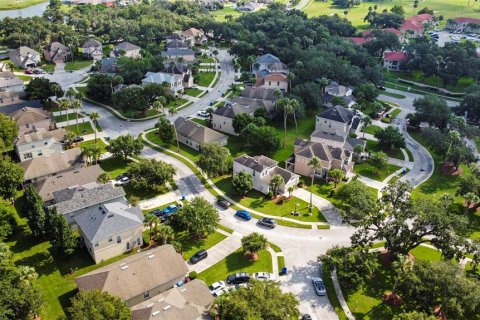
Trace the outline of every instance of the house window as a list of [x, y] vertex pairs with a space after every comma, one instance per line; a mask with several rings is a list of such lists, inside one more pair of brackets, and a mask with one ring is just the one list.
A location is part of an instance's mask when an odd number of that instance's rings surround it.
[[38, 156], [42, 156], [43, 155], [42, 151], [39, 151], [38, 154]]
[[94, 246], [97, 247], [99, 246], [99, 243], [97, 242], [95, 242]]
[[280, 82], [277, 82], [277, 86], [280, 86]]
[[117, 243], [121, 243], [121, 237], [119, 236], [117, 236]]
[[137, 238], [137, 245], [141, 245], [141, 239], [139, 238]]
[[148, 299], [149, 297], [149, 291], [144, 291], [144, 299]]
[[271, 81], [269, 81], [269, 86], [271, 86]]
[[108, 242], [112, 242], [113, 240], [111, 236], [108, 240]]
[[127, 250], [130, 250], [130, 243], [128, 242], [127, 241], [126, 246]]
[[48, 143], [49, 142], [44, 142], [44, 145], [47, 145]]
[[28, 159], [32, 158], [32, 153], [25, 153], [24, 155], [24, 159]]

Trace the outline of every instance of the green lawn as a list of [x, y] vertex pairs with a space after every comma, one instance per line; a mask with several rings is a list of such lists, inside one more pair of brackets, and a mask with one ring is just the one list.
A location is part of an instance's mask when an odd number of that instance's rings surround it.
[[384, 91], [380, 94], [387, 96], [399, 99], [405, 99], [406, 97], [406, 96], [401, 94], [385, 91]]
[[[325, 218], [317, 208], [314, 208], [312, 216], [308, 215], [308, 203], [298, 198], [294, 197], [280, 205], [278, 205], [271, 200], [266, 199], [264, 195], [259, 192], [253, 190], [246, 195], [245, 197], [241, 198], [233, 192], [231, 181], [231, 176], [223, 176], [212, 179], [217, 187], [234, 200], [242, 205], [252, 209], [253, 210], [266, 214], [279, 217], [280, 218], [285, 217], [301, 221], [310, 222], [326, 222]], [[293, 216], [291, 213], [296, 210], [294, 209], [297, 204], [296, 211], [300, 212], [300, 216]]]
[[370, 125], [366, 127], [363, 131], [368, 134], [374, 135], [377, 131], [382, 129], [381, 127], [374, 125]]
[[100, 139], [97, 138], [97, 139], [96, 143], [95, 140], [89, 140], [81, 142], [79, 143], [80, 147], [84, 147], [88, 145], [91, 145], [96, 144], [99, 146], [100, 146], [102, 153], [106, 153], [107, 152], [105, 143]]
[[[467, 2], [463, 0], [430, 0], [426, 2], [420, 2], [417, 11], [426, 6], [435, 11], [435, 16], [444, 15], [444, 22], [448, 19], [460, 16], [459, 12], [462, 12], [461, 16], [474, 18], [478, 16], [480, 10], [473, 5], [467, 6]], [[410, 16], [414, 15], [413, 0], [380, 0], [373, 3], [365, 2], [349, 10], [346, 18], [351, 21], [353, 25], [362, 29], [367, 29], [369, 28], [368, 24], [363, 21], [364, 17], [367, 15], [369, 6], [378, 5], [377, 12], [381, 12], [385, 9], [389, 10], [395, 5], [403, 6], [406, 12], [406, 16]], [[344, 13], [345, 9], [333, 6], [331, 1], [324, 2], [322, 1], [312, 1], [303, 10], [309, 17], [313, 17], [321, 15], [331, 15], [337, 13], [340, 17], [345, 17]]]
[[73, 121], [71, 125], [63, 127], [65, 129], [68, 131], [72, 131], [73, 132], [77, 135], [84, 135], [93, 134], [94, 132], [94, 130], [91, 125], [90, 122], [79, 123], [78, 125], [78, 129], [77, 131], [77, 126], [75, 122]]
[[[399, 79], [403, 79], [413, 81], [419, 83], [436, 87], [443, 88], [443, 81], [437, 76], [425, 77], [421, 71], [414, 71], [410, 73], [404, 72], [390, 72], [386, 75], [390, 81], [395, 81], [398, 76]], [[450, 85], [447, 85], [447, 89], [453, 92], [465, 92], [465, 89], [474, 84], [475, 84], [475, 80], [473, 78], [461, 77], [454, 86]]]
[[18, 78], [25, 82], [29, 82], [32, 78], [33, 77], [26, 75], [22, 74], [20, 75], [16, 75]]
[[180, 242], [182, 244], [183, 256], [185, 260], [189, 260], [195, 253], [202, 249], [206, 250], [212, 247], [220, 242], [226, 238], [225, 235], [216, 231], [208, 236], [202, 240], [192, 240], [190, 235], [187, 231], [183, 231], [175, 234], [175, 240]]
[[400, 114], [402, 110], [398, 108], [394, 109], [391, 113], [390, 111], [390, 118], [395, 118]]
[[215, 72], [198, 72], [194, 77], [195, 83], [200, 86], [207, 87], [211, 84], [215, 76]]
[[45, 64], [41, 66], [43, 70], [44, 68], [44, 70], [49, 73], [54, 71], [55, 69], [55, 65], [53, 64]]
[[185, 94], [193, 97], [197, 97], [205, 91], [203, 91], [198, 89], [192, 88], [187, 88], [189, 89], [185, 89], [184, 92]]
[[262, 250], [258, 253], [259, 257], [258, 261], [254, 262], [245, 257], [242, 249], [239, 249], [203, 272], [199, 273], [198, 278], [204, 281], [208, 284], [221, 280], [226, 281], [227, 276], [233, 273], [242, 272], [248, 272], [252, 274], [256, 272], [272, 272], [272, 258], [270, 254], [267, 250]]
[[186, 100], [188, 99], [179, 98], [178, 99], [174, 99], [170, 100], [168, 104], [165, 107], [165, 109], [167, 109], [174, 106], [178, 107], [190, 101]]
[[120, 114], [127, 118], [135, 119], [139, 119], [154, 116], [159, 114], [159, 112], [157, 110], [153, 109], [147, 109], [145, 112], [133, 110], [126, 110], [116, 109]]
[[378, 147], [378, 142], [376, 141], [371, 140], [367, 140], [366, 149], [367, 151], [374, 152], [381, 152], [379, 151], [386, 153], [388, 157], [404, 160], [405, 158], [401, 150], [399, 149], [392, 149], [387, 151], [382, 149]]
[[220, 21], [226, 21], [226, 20], [225, 16], [230, 15], [234, 18], [235, 18], [241, 15], [241, 13], [232, 7], [225, 6], [223, 9], [215, 11], [213, 13], [215, 20]]
[[203, 55], [199, 57], [198, 56], [197, 61], [200, 63], [215, 63], [215, 61], [216, 61], [214, 57], [204, 56]]
[[44, 0], [20, 0], [22, 1], [14, 0], [4, 0], [0, 1], [0, 10], [8, 10], [25, 8], [30, 6], [44, 2], [47, 2]]
[[204, 126], [208, 126], [208, 120], [206, 119], [193, 118], [191, 119], [194, 123], [195, 122]]
[[[71, 124], [76, 124], [76, 116], [79, 119], [83, 117], [83, 115], [78, 113], [69, 113], [68, 116], [68, 120], [70, 123]], [[59, 123], [62, 122], [66, 122], [67, 120], [67, 114], [64, 113], [60, 115], [54, 117], [55, 122]]]
[[354, 165], [354, 172], [358, 174], [375, 180], [382, 181], [391, 174], [400, 169], [402, 168], [391, 164], [387, 164], [387, 166], [383, 169], [382, 169], [377, 172], [377, 169], [375, 168], [367, 162], [362, 163]]
[[[162, 141], [159, 136], [155, 133], [156, 131], [154, 130], [147, 133], [146, 136], [150, 141], [158, 145], [171, 150], [175, 152], [177, 152], [177, 147], [176, 142], [173, 142], [173, 144], [167, 144]], [[200, 156], [200, 152], [188, 147], [181, 143], [179, 144], [180, 150], [180, 154], [186, 157], [195, 162], [199, 160]]]
[[65, 70], [68, 71], [74, 71], [82, 69], [92, 65], [94, 63], [90, 60], [78, 60], [71, 62], [67, 62], [65, 66]]

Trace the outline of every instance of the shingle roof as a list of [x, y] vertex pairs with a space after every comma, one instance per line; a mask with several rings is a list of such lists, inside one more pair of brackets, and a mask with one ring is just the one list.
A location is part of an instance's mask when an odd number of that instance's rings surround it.
[[51, 113], [40, 108], [38, 108], [24, 107], [10, 114], [11, 117], [16, 121], [19, 126], [27, 124], [33, 124], [40, 121], [51, 118]]
[[202, 319], [202, 316], [213, 301], [213, 297], [205, 283], [198, 279], [196, 279], [187, 283], [180, 287], [175, 287], [161, 294], [132, 307], [132, 320], [187, 320]]
[[167, 48], [167, 50], [162, 52], [162, 55], [165, 56], [181, 56], [194, 55], [194, 51], [192, 49], [186, 48]]
[[279, 175], [283, 178], [285, 183], [286, 183], [293, 177], [297, 175], [287, 170], [280, 167], [276, 166], [266, 175], [262, 177], [262, 181], [266, 184], [269, 185], [274, 175]]
[[323, 112], [318, 115], [317, 116], [317, 117], [339, 122], [345, 123], [349, 123], [352, 119], [354, 115], [353, 112], [341, 106], [338, 106], [338, 105], [331, 108], [329, 108]]
[[128, 42], [123, 42], [115, 46], [114, 50], [118, 51], [123, 50], [127, 52], [128, 51], [138, 50], [142, 48], [140, 47]]
[[23, 85], [23, 81], [16, 76], [16, 75], [9, 71], [2, 71], [4, 72], [0, 72], [0, 88], [7, 87]]
[[469, 23], [476, 24], [480, 25], [480, 19], [471, 18], [465, 17], [459, 17], [452, 20], [456, 21], [458, 23]]
[[171, 83], [183, 80], [183, 78], [181, 75], [173, 74], [159, 72], [153, 73], [155, 72], [148, 72], [145, 74], [145, 78], [141, 81], [143, 82], [152, 83], [157, 83], [161, 84], [164, 82]]
[[69, 170], [81, 166], [83, 162], [82, 152], [80, 148], [73, 148], [60, 153], [56, 153], [46, 156], [41, 156], [19, 163], [25, 169], [24, 179], [29, 180]]
[[166, 48], [187, 48], [189, 47], [184, 41], [175, 39], [168, 42], [167, 43]]
[[115, 73], [117, 68], [117, 62], [118, 58], [114, 57], [109, 57], [111, 58], [105, 58], [101, 60], [101, 72], [106, 73]]
[[186, 119], [182, 117], [178, 117], [175, 122], [175, 126], [177, 134], [195, 142], [200, 145], [208, 143], [218, 142], [227, 138], [227, 136], [223, 134], [192, 121]]
[[258, 87], [246, 86], [243, 91], [241, 95], [243, 97], [254, 99], [270, 100], [273, 101], [278, 100], [275, 96], [275, 89], [267, 89], [262, 87]]
[[172, 245], [164, 245], [156, 248], [138, 253], [78, 277], [75, 280], [78, 288], [82, 290], [93, 290], [98, 289], [102, 291], [118, 297], [125, 301], [142, 294], [145, 292], [162, 285], [167, 284], [185, 275], [188, 271], [186, 264], [181, 255], [176, 252]]
[[78, 226], [86, 238], [91, 243], [114, 236], [126, 231], [143, 225], [144, 216], [140, 208], [136, 207], [130, 207], [126, 204], [119, 202], [115, 202], [111, 203], [107, 203], [92, 207], [88, 210], [78, 215], [74, 218]]
[[204, 35], [203, 31], [200, 30], [192, 27], [182, 32], [182, 35], [187, 37], [194, 36], [192, 37], [198, 36], [202, 36]]
[[257, 110], [261, 108], [265, 108], [269, 112], [274, 108], [274, 102], [267, 100], [252, 99], [243, 97], [235, 97], [226, 103], [224, 107], [217, 108], [213, 113], [214, 114], [233, 119], [235, 115], [245, 113], [252, 114]]
[[34, 184], [39, 194], [45, 203], [54, 199], [53, 192], [57, 191], [74, 186], [85, 185], [91, 183], [95, 183], [98, 177], [103, 171], [99, 165], [92, 165], [94, 166], [84, 167], [57, 175], [49, 177], [46, 179], [38, 182]]
[[22, 56], [26, 56], [30, 54], [39, 56], [41, 54], [35, 50], [25, 46], [20, 46], [19, 48], [11, 50], [10, 53], [12, 55], [20, 57]]
[[253, 170], [257, 172], [262, 172], [264, 169], [272, 167], [277, 165], [279, 163], [278, 162], [265, 156], [259, 156], [251, 157], [247, 155], [243, 155], [238, 157], [234, 159], [234, 162], [238, 163]]
[[16, 139], [15, 145], [19, 145], [28, 144], [33, 142], [52, 139], [57, 142], [59, 142], [64, 139], [64, 138], [66, 134], [66, 130], [64, 129], [58, 129], [50, 131], [48, 131], [45, 129], [39, 129], [38, 131], [26, 134], [20, 135], [17, 140]]
[[167, 65], [161, 72], [165, 73], [174, 74], [182, 74], [187, 73], [189, 72], [189, 68], [187, 65], [180, 63], [176, 63], [173, 65]]
[[311, 135], [311, 137], [313, 137], [330, 140], [339, 142], [343, 142], [344, 141], [344, 137], [342, 136], [336, 135], [333, 133], [329, 133], [319, 130], [315, 130]]
[[109, 201], [124, 197], [125, 196], [125, 192], [122, 187], [115, 187], [110, 183], [105, 184], [97, 184], [71, 187], [53, 192], [53, 196], [56, 202], [53, 206], [56, 207], [59, 214], [65, 214]]
[[322, 143], [313, 143], [309, 142], [304, 148], [295, 153], [296, 155], [304, 157], [309, 159], [315, 156], [319, 158], [321, 160], [329, 162], [333, 159], [333, 157], [327, 145]]
[[261, 56], [260, 56], [256, 59], [256, 63], [263, 64], [269, 64], [277, 62], [281, 62], [279, 58], [271, 54], [265, 54]]
[[392, 52], [385, 52], [384, 55], [384, 61], [396, 61], [398, 62], [405, 61], [407, 57], [407, 54], [404, 52], [398, 51], [394, 51]]
[[102, 47], [102, 43], [100, 41], [93, 39], [89, 39], [83, 44], [82, 48], [89, 48], [91, 47], [98, 48]]

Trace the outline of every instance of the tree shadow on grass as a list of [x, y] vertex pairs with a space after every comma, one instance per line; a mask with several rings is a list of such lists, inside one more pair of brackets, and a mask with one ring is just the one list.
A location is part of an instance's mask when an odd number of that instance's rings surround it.
[[67, 309], [71, 306], [71, 298], [73, 298], [76, 294], [78, 291], [78, 289], [73, 289], [59, 296], [58, 299], [61, 306], [65, 313], [68, 315]]
[[23, 265], [33, 267], [38, 275], [40, 276], [44, 275], [48, 275], [54, 272], [56, 268], [55, 262], [51, 255], [50, 255], [49, 251], [43, 251], [36, 253], [27, 257], [14, 261], [17, 266]]
[[242, 269], [247, 268], [255, 264], [255, 262], [248, 259], [248, 257], [244, 256], [244, 251], [240, 250], [228, 255], [225, 259], [225, 261], [227, 268], [228, 271], [237, 271]]

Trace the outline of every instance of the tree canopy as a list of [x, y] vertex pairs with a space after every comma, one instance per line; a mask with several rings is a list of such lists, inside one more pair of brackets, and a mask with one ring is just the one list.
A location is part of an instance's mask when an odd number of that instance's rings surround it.
[[115, 139], [111, 140], [108, 146], [107, 145], [107, 150], [112, 153], [114, 157], [123, 157], [126, 161], [128, 157], [140, 154], [143, 148], [143, 143], [139, 140], [134, 138], [130, 133], [126, 135], [120, 136]]
[[174, 219], [190, 233], [192, 237], [197, 239], [206, 237], [210, 233], [214, 232], [217, 225], [220, 220], [218, 212], [212, 204], [206, 200], [200, 197], [195, 197], [190, 201], [186, 202], [182, 208], [174, 215]]
[[227, 148], [223, 147], [216, 143], [202, 145], [200, 158], [198, 161], [198, 165], [211, 177], [215, 177], [226, 173], [230, 170], [232, 163], [230, 152]]
[[102, 292], [99, 290], [80, 290], [71, 300], [71, 307], [68, 309], [71, 316], [72, 320], [94, 319], [99, 320], [111, 320], [115, 319], [122, 320], [131, 320], [131, 311], [122, 299], [111, 295], [107, 292]]
[[131, 176], [131, 182], [134, 187], [138, 189], [155, 190], [159, 190], [167, 182], [172, 180], [174, 175], [176, 171], [173, 165], [165, 162], [161, 160], [151, 159], [142, 159], [141, 161], [132, 163], [128, 172]]

